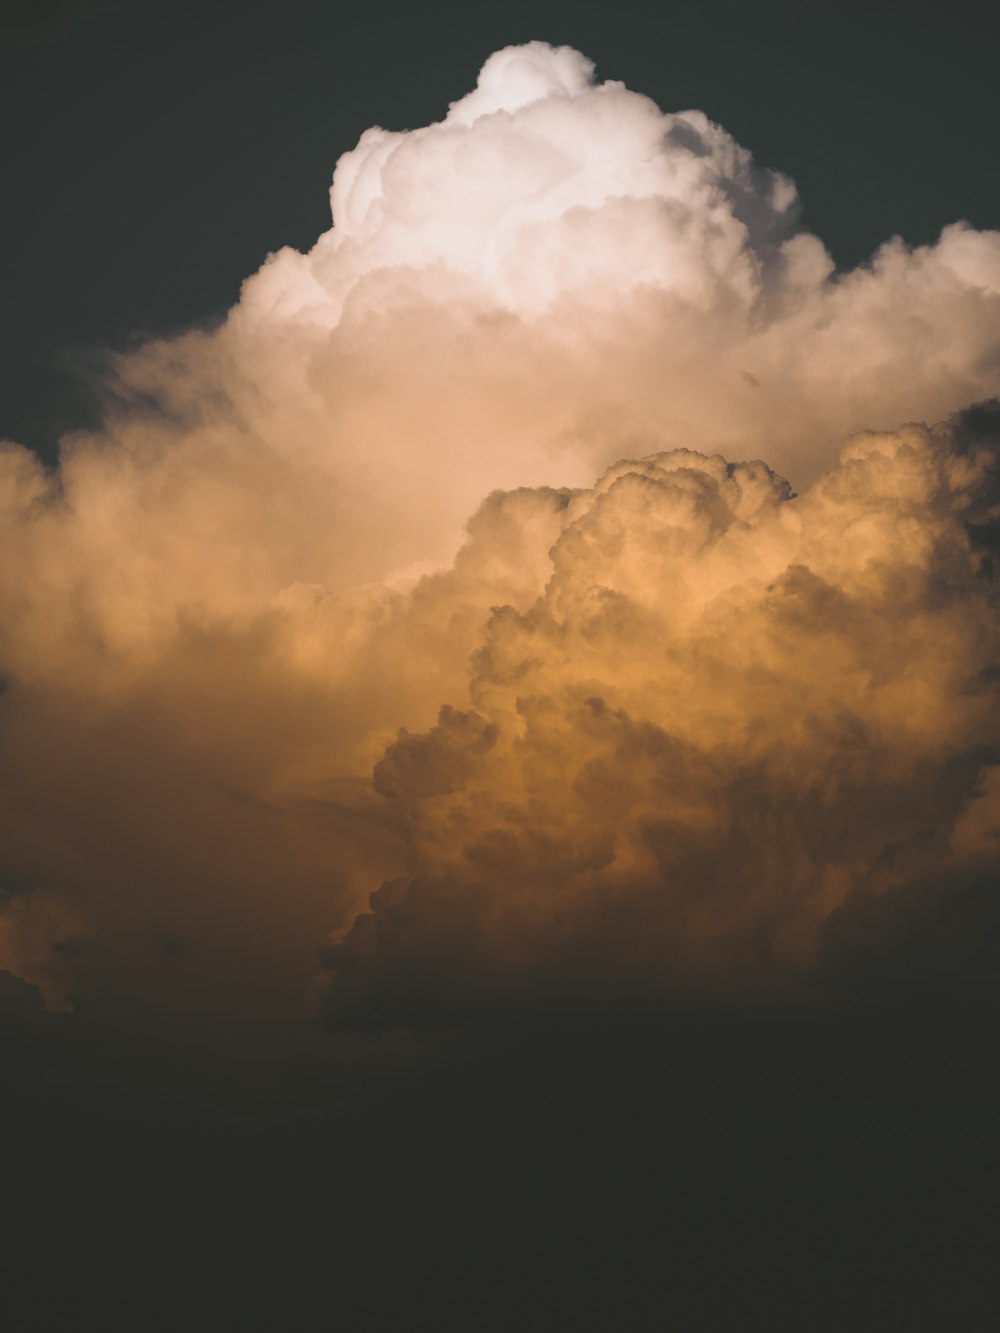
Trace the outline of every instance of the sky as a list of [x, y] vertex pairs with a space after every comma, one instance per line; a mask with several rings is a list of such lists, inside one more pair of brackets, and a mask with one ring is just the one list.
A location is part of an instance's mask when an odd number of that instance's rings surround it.
[[0, 422], [0, 1034], [16, 1279], [5, 1290], [15, 1328], [421, 1327], [425, 1328], [983, 1328], [996, 1199], [996, 1075], [987, 1054], [996, 1013], [1000, 448], [1000, 219], [987, 11], [763, 5], [364, 12], [323, 5], [138, 4], [15, 6], [0, 25], [6, 148], [4, 375]]

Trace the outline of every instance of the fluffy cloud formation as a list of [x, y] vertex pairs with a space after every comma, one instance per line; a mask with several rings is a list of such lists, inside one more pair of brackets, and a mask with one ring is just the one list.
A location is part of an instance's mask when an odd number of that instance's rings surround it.
[[[930, 248], [890, 241], [862, 270], [836, 275], [821, 242], [798, 227], [795, 189], [696, 111], [670, 115], [616, 82], [598, 84], [579, 53], [535, 43], [497, 53], [440, 124], [399, 134], [373, 128], [336, 165], [332, 226], [307, 256], [284, 250], [263, 266], [221, 328], [146, 346], [116, 364], [102, 432], [68, 438], [54, 473], [14, 444], [0, 452], [0, 843], [0, 964], [59, 1004], [127, 1014], [287, 1014], [310, 1006], [317, 944], [336, 929], [329, 1006], [335, 1016], [450, 995], [588, 987], [769, 986], [815, 971], [836, 914], [861, 894], [888, 900], [925, 865], [972, 864], [989, 845], [994, 613], [981, 544], [992, 520], [994, 448], [986, 426], [894, 429], [901, 420], [938, 420], [1000, 389], [1000, 236], [954, 225]], [[845, 434], [861, 426], [839, 465], [825, 475]]]
[[[590, 62], [574, 51], [537, 43], [496, 53], [485, 65], [477, 88], [436, 125], [401, 133], [372, 129], [337, 164], [332, 187], [333, 225], [307, 255], [281, 250], [249, 282], [222, 329], [149, 347], [119, 364], [118, 402], [104, 437], [112, 452], [82, 444], [89, 475], [102, 492], [154, 488], [136, 501], [177, 510], [202, 581], [207, 564], [227, 578], [219, 595], [226, 606], [246, 579], [257, 596], [261, 566], [280, 588], [296, 579], [341, 588], [455, 554], [465, 519], [489, 490], [526, 485], [589, 485], [596, 471], [619, 458], [678, 446], [766, 460], [800, 487], [835, 460], [843, 437], [860, 428], [892, 428], [905, 419], [936, 421], [1000, 388], [1000, 236], [955, 224], [932, 246], [912, 250], [892, 239], [863, 268], [838, 276], [821, 241], [798, 227], [796, 190], [698, 112], [670, 114], [616, 82], [595, 83]], [[209, 506], [227, 530], [221, 551]]]
[[[301, 380], [343, 412], [344, 374], [331, 375], [348, 346], [373, 393], [356, 420], [371, 452], [400, 466], [400, 453], [447, 466], [450, 491], [473, 504], [493, 485], [589, 483], [593, 470], [633, 450], [636, 443], [716, 449], [738, 456], [762, 454], [801, 485], [834, 460], [844, 435], [859, 428], [891, 428], [908, 417], [933, 420], [996, 391], [1000, 349], [1000, 237], [956, 224], [933, 246], [910, 251], [899, 238], [888, 242], [865, 268], [837, 276], [822, 241], [799, 228], [796, 188], [784, 175], [757, 167], [748, 152], [698, 111], [669, 114], [617, 82], [595, 83], [591, 63], [573, 50], [536, 43], [499, 52], [486, 62], [475, 91], [455, 104], [441, 123], [408, 133], [370, 129], [338, 163], [331, 192], [334, 224], [308, 255], [283, 250], [248, 284], [229, 331], [242, 361], [259, 342], [264, 380], [281, 364], [273, 332], [280, 323]], [[408, 410], [409, 430], [396, 430], [399, 409]]]
[[435, 726], [424, 734], [400, 733], [374, 771], [376, 789], [398, 807], [407, 829], [408, 873], [384, 884], [346, 938], [330, 950], [330, 1014], [335, 1023], [360, 1010], [399, 1017], [410, 1009], [553, 996], [772, 993], [809, 980], [829, 964], [824, 947], [831, 923], [840, 948], [875, 900], [889, 899], [899, 919], [918, 898], [926, 912], [931, 883], [951, 897], [1000, 871], [996, 667], [1000, 630], [989, 545], [1000, 517], [1000, 413], [982, 411], [951, 427], [911, 427], [850, 439], [838, 466], [798, 499], [764, 464], [736, 464], [682, 450], [613, 466], [591, 490], [538, 497], [561, 521], [548, 580], [530, 609], [494, 609], [474, 661], [470, 707], [443, 709]]

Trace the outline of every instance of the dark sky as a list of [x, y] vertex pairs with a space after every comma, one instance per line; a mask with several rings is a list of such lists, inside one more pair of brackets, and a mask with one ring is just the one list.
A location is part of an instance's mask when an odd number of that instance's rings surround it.
[[346, 6], [309, 0], [196, 3], [192, 0], [17, 0], [0, 19], [0, 121], [4, 126], [4, 198], [0, 229], [5, 264], [0, 433], [52, 455], [60, 432], [87, 420], [93, 409], [83, 382], [99, 349], [219, 316], [236, 300], [241, 280], [283, 243], [306, 248], [329, 223], [327, 188], [335, 160], [371, 123], [404, 129], [440, 118], [450, 100], [468, 91], [485, 56], [502, 45], [537, 38], [575, 45], [597, 62], [598, 74], [652, 95], [666, 110], [699, 106], [750, 147], [759, 161], [789, 173], [800, 185], [807, 224], [822, 236], [841, 265], [854, 265], [895, 232], [914, 243], [932, 241], [945, 223], [962, 217], [979, 227], [1000, 227], [993, 5], [971, 0], [935, 7], [898, 3], [803, 3], [682, 0], [676, 3], [533, 3]]

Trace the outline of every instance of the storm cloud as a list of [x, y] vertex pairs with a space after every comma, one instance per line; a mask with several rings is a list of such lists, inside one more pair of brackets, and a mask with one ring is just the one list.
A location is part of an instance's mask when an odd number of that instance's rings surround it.
[[0, 964], [56, 1006], [119, 1016], [308, 1013], [319, 986], [332, 1024], [394, 1020], [418, 1008], [556, 994], [768, 993], [816, 984], [870, 935], [893, 936], [872, 903], [892, 904], [891, 917], [994, 874], [996, 827], [996, 409], [956, 414], [1000, 390], [1000, 236], [955, 223], [929, 248], [891, 240], [857, 271], [837, 274], [821, 241], [801, 228], [795, 189], [697, 111], [669, 114], [617, 83], [599, 83], [580, 53], [535, 42], [490, 56], [475, 88], [437, 124], [404, 133], [372, 129], [336, 164], [331, 227], [309, 252], [272, 255], [219, 329], [149, 344], [114, 364], [103, 429], [66, 438], [55, 471], [14, 443], [0, 455], [0, 637], [2, 770]]

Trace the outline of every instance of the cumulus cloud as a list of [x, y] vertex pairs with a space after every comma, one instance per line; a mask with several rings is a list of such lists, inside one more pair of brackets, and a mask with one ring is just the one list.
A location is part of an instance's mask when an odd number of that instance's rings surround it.
[[[595, 83], [591, 62], [572, 50], [534, 43], [489, 58], [474, 92], [455, 103], [441, 123], [408, 133], [372, 129], [338, 163], [331, 194], [334, 224], [308, 255], [282, 250], [249, 282], [229, 332], [242, 357], [260, 340], [265, 378], [277, 368], [274, 325], [284, 328], [297, 374], [343, 411], [344, 375], [332, 375], [347, 343], [381, 407], [374, 418], [369, 400], [361, 408], [369, 451], [435, 462], [448, 468], [450, 492], [471, 506], [492, 485], [589, 483], [591, 472], [645, 442], [765, 456], [800, 485], [834, 460], [844, 435], [860, 427], [892, 427], [908, 417], [933, 420], [996, 391], [1000, 357], [1000, 237], [955, 224], [935, 246], [911, 250], [893, 238], [862, 269], [837, 275], [821, 240], [800, 228], [796, 188], [786, 176], [756, 166], [748, 152], [697, 110], [670, 114], [616, 82]], [[399, 410], [408, 410], [409, 431], [398, 431]]]
[[0, 964], [59, 1004], [119, 1013], [296, 1013], [310, 1005], [316, 944], [335, 929], [328, 1006], [335, 1019], [394, 1002], [605, 987], [771, 987], [815, 973], [849, 905], [902, 892], [923, 865], [963, 866], [988, 853], [995, 622], [990, 575], [995, 449], [989, 412], [924, 427], [1000, 390], [1000, 236], [956, 224], [920, 250], [892, 239], [862, 269], [837, 275], [821, 242], [800, 227], [795, 189], [697, 111], [670, 114], [616, 82], [599, 83], [579, 52], [535, 42], [490, 56], [473, 91], [435, 125], [402, 133], [373, 128], [336, 164], [331, 227], [309, 252], [272, 255], [220, 328], [142, 347], [114, 365], [103, 429], [67, 439], [54, 472], [13, 443], [0, 453], [0, 773]]
[[912, 426], [850, 439], [837, 466], [798, 499], [768, 468], [680, 450], [613, 466], [592, 489], [550, 498], [563, 526], [551, 553], [551, 576], [530, 609], [494, 609], [474, 661], [467, 710], [445, 709], [427, 734], [400, 733], [375, 770], [375, 783], [407, 823], [408, 873], [382, 885], [345, 939], [329, 950], [331, 1018], [406, 1007], [568, 994], [770, 993], [801, 985], [827, 966], [824, 943], [885, 898], [896, 921], [933, 880], [950, 889], [997, 875], [997, 607], [992, 565], [982, 539], [999, 517], [998, 414], [979, 413], [980, 428]]

